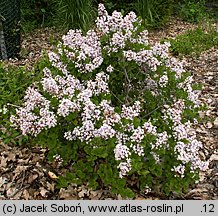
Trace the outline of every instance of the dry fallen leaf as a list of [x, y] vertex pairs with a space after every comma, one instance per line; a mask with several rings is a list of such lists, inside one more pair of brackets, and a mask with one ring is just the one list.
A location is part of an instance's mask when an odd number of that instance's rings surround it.
[[55, 188], [55, 184], [54, 183], [50, 184], [49, 182], [46, 182], [47, 189], [51, 191], [52, 192], [54, 192]]
[[40, 193], [42, 197], [46, 197], [46, 195], [48, 192], [49, 191], [42, 187], [38, 188], [40, 189]]
[[206, 173], [201, 171], [200, 173], [199, 171], [199, 182], [201, 182], [205, 179]]
[[16, 187], [11, 187], [6, 191], [7, 197], [11, 197], [15, 194], [17, 190]]
[[210, 129], [211, 127], [212, 129], [213, 125], [211, 122], [207, 122], [206, 127]]
[[214, 125], [217, 126], [218, 126], [218, 117], [217, 117], [214, 122]]
[[218, 154], [214, 154], [212, 155], [211, 156], [209, 160], [211, 161], [215, 161], [213, 160], [218, 161]]
[[199, 111], [199, 114], [200, 118], [204, 118], [205, 116], [205, 112], [201, 111]]
[[59, 179], [58, 178], [53, 172], [49, 171], [48, 174], [49, 177], [53, 180]]
[[61, 188], [59, 192], [59, 199], [70, 200], [76, 200], [78, 199], [77, 195], [76, 195], [74, 190], [71, 188], [71, 190], [69, 189], [65, 190], [67, 189]]
[[2, 187], [2, 185], [6, 184], [8, 181], [8, 179], [4, 177], [0, 177], [0, 187]]
[[208, 134], [207, 133], [206, 129], [202, 126], [196, 128], [196, 132], [204, 134]]
[[29, 192], [25, 189], [23, 192], [23, 196], [25, 200], [29, 200], [30, 199], [30, 195]]
[[30, 175], [27, 182], [30, 184], [34, 182], [33, 181], [37, 179], [39, 176], [38, 174], [33, 174], [35, 175]]
[[17, 175], [18, 177], [19, 175], [27, 170], [28, 166], [22, 166], [18, 165], [14, 171], [13, 181], [15, 178], [16, 180]]
[[16, 156], [17, 155], [12, 152], [10, 152], [7, 157], [8, 161], [15, 161]]
[[82, 198], [87, 194], [87, 190], [81, 190], [78, 194], [79, 197]]
[[7, 158], [6, 158], [3, 156], [2, 155], [0, 166], [0, 168], [4, 168], [7, 167]]
[[96, 191], [90, 191], [89, 199], [90, 198], [92, 200], [99, 200], [101, 197], [103, 193], [103, 190], [98, 190]]

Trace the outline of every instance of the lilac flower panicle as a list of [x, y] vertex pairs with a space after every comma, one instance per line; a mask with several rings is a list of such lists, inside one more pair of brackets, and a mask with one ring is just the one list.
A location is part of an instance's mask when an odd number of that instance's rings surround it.
[[144, 130], [140, 127], [136, 128], [138, 129], [134, 129], [133, 133], [130, 138], [132, 142], [140, 143], [144, 138], [145, 134]]
[[166, 86], [168, 82], [168, 76], [166, 75], [164, 75], [160, 77], [159, 83], [160, 87], [166, 87]]
[[119, 160], [127, 158], [131, 155], [129, 148], [125, 145], [119, 144], [117, 144], [115, 150], [114, 148], [115, 158], [117, 160]]
[[140, 110], [141, 109], [140, 102], [138, 101], [136, 101], [133, 106], [128, 106], [128, 107], [125, 105], [122, 106], [121, 117], [123, 118], [130, 119], [130, 120], [134, 118], [135, 117], [139, 116]]
[[117, 168], [120, 170], [119, 174], [120, 178], [122, 178], [127, 175], [127, 174], [131, 169], [131, 159], [129, 159], [125, 162], [121, 162], [118, 166]]

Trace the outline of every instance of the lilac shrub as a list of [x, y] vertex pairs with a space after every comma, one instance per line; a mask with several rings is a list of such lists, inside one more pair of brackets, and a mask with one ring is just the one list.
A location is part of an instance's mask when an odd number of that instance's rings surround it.
[[81, 30], [70, 30], [58, 45], [56, 52], [49, 52], [43, 70], [44, 76], [40, 83], [35, 83], [27, 89], [23, 106], [17, 109], [16, 114], [11, 117], [11, 122], [22, 131], [22, 134], [36, 136], [37, 144], [41, 142], [49, 147], [51, 156], [59, 155], [66, 161], [71, 160], [73, 172], [68, 174], [66, 178], [59, 177], [60, 185], [64, 185], [70, 182], [80, 184], [87, 183], [91, 188], [95, 189], [103, 185], [109, 187], [113, 193], [119, 193], [123, 196], [135, 196], [130, 187], [133, 185], [143, 192], [150, 190], [167, 194], [174, 192], [181, 193], [198, 178], [198, 172], [207, 170], [208, 162], [202, 161], [199, 156], [199, 151], [202, 147], [202, 143], [197, 140], [194, 125], [199, 120], [198, 112], [203, 106], [199, 99], [200, 90], [193, 82], [192, 76], [183, 69], [182, 63], [169, 55], [168, 50], [170, 44], [166, 42], [162, 44], [157, 43], [153, 46], [149, 45], [148, 32], [143, 28], [141, 20], [132, 12], [124, 16], [119, 12], [115, 11], [110, 16], [100, 3], [95, 27], [83, 35]]

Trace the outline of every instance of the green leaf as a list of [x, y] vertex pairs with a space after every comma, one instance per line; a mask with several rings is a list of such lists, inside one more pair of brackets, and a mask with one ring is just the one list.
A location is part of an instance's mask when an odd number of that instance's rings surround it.
[[120, 192], [121, 196], [125, 198], [134, 198], [135, 196], [134, 192], [129, 188], [127, 188], [121, 191]]
[[41, 8], [41, 12], [44, 13], [46, 13], [46, 10], [43, 8]]
[[139, 118], [135, 117], [134, 116], [133, 123], [135, 128], [136, 128], [140, 126], [140, 122], [141, 122]]
[[105, 152], [105, 147], [97, 147], [93, 149], [92, 150], [91, 154], [94, 156], [97, 156], [101, 158], [106, 158], [108, 156], [108, 152], [106, 150]]

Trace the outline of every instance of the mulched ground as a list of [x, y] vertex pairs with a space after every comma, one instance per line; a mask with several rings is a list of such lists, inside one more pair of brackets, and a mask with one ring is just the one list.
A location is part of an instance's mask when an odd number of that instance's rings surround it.
[[[62, 175], [70, 170], [70, 166], [60, 167], [57, 162], [50, 162], [45, 158], [49, 150], [38, 147], [33, 148], [22, 146], [6, 145], [0, 142], [0, 199], [33, 199], [37, 200], [44, 199], [93, 199], [97, 200], [110, 199], [122, 199], [120, 195], [115, 196], [111, 196], [108, 189], [103, 189], [96, 191], [92, 191], [85, 185], [78, 187], [72, 184], [66, 188], [56, 189], [56, 180], [58, 175]], [[208, 122], [197, 126], [198, 138], [204, 143], [204, 148], [201, 152], [201, 157], [210, 161], [210, 167], [208, 171], [201, 174], [201, 178], [199, 182], [185, 194], [179, 197], [175, 195], [168, 197], [164, 197], [160, 195], [151, 193], [147, 194], [138, 194], [137, 199], [191, 199], [218, 200], [218, 47], [213, 48], [201, 54], [200, 58], [188, 57], [183, 59], [186, 63], [186, 69], [192, 72], [196, 81], [202, 83], [204, 86], [201, 97], [201, 100], [207, 103], [209, 108], [208, 111], [201, 114], [208, 116]], [[51, 42], [51, 38], [58, 39], [62, 38], [57, 30], [50, 28], [36, 30], [29, 34], [23, 36], [21, 54], [21, 59], [15, 59], [5, 62], [5, 68], [9, 65], [26, 66], [30, 71], [35, 61], [39, 59], [43, 50], [52, 50], [53, 46]], [[172, 38], [181, 33], [197, 26], [174, 19], [167, 28], [157, 31], [151, 32], [150, 37], [151, 43], [158, 41], [162, 38]], [[218, 28], [218, 22], [214, 25]]]

